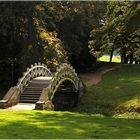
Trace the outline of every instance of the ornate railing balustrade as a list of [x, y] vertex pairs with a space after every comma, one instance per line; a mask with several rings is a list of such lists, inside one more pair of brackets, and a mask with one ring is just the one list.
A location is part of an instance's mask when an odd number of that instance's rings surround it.
[[24, 90], [31, 82], [34, 78], [39, 77], [50, 77], [50, 83], [47, 88], [42, 88], [42, 92], [38, 101], [36, 104], [36, 109], [40, 109], [40, 108], [44, 109], [48, 109], [52, 110], [53, 106], [52, 100], [56, 91], [57, 91], [59, 87], [62, 83], [66, 81], [70, 81], [75, 89], [75, 93], [79, 95], [80, 97], [85, 91], [85, 86], [81, 79], [80, 79], [73, 68], [73, 67], [68, 64], [65, 63], [61, 65], [57, 68], [56, 73], [53, 75], [47, 67], [46, 65], [40, 63], [36, 63], [33, 65], [31, 65], [31, 67], [26, 69], [28, 70], [24, 73], [23, 74], [22, 78], [20, 78], [18, 83], [15, 87], [11, 87], [10, 89], [5, 96], [0, 102], [0, 106], [1, 108], [5, 108], [13, 105], [18, 103], [20, 100], [20, 96], [24, 91]]
[[65, 63], [61, 65], [57, 68], [56, 72], [53, 77], [51, 81], [51, 86], [50, 84], [49, 91], [50, 97], [52, 100], [54, 93], [55, 93], [62, 82], [67, 80], [72, 82], [76, 90], [77, 93], [79, 89], [79, 84], [80, 80], [77, 75], [75, 71], [72, 66], [71, 66], [68, 64]]
[[47, 67], [48, 66], [40, 63], [36, 63], [33, 65], [31, 65], [31, 67], [26, 69], [28, 70], [24, 73], [23, 74], [22, 78], [20, 78], [18, 84], [17, 83], [17, 88], [19, 89], [21, 93], [23, 92], [25, 87], [28, 86], [29, 83], [35, 78], [41, 76], [45, 76], [45, 77], [49, 76], [47, 77], [52, 77], [52, 73], [50, 71]]
[[71, 84], [72, 82], [74, 86], [76, 91], [74, 92], [85, 91], [85, 86], [84, 84], [78, 76], [76, 72], [75, 71], [72, 66], [66, 63], [65, 63], [61, 65], [57, 68], [56, 72], [53, 77], [51, 81], [51, 84], [49, 88], [49, 94], [51, 101], [53, 97], [53, 96], [57, 90], [61, 83], [62, 83], [67, 80], [70, 81], [71, 81]]

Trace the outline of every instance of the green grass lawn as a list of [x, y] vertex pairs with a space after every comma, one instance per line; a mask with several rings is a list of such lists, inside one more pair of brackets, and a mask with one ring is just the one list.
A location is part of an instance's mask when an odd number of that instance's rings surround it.
[[105, 117], [101, 115], [83, 114], [78, 113], [64, 112], [31, 111], [0, 111], [0, 138], [23, 138], [21, 139], [28, 138], [64, 138], [62, 139], [69, 138], [74, 138], [72, 139], [81, 138], [81, 139], [88, 138], [140, 138], [139, 128], [140, 120], [138, 119], [115, 118], [111, 118]]
[[[100, 61], [109, 62], [110, 58], [110, 56], [108, 55], [104, 55], [98, 59]], [[112, 59], [112, 62], [115, 62], [120, 63], [121, 61], [120, 55], [119, 57], [118, 55], [116, 56], [114, 55]]]
[[79, 103], [79, 106], [73, 110], [73, 112], [36, 111], [12, 111], [0, 110], [0, 139], [5, 138], [23, 138], [21, 139], [28, 138], [46, 138], [64, 138], [78, 139], [103, 138], [127, 138], [132, 139], [136, 138], [140, 139], [140, 103], [140, 65], [130, 65], [110, 72], [104, 76], [102, 81], [98, 84], [90, 87], [87, 89], [87, 93], [82, 97]]

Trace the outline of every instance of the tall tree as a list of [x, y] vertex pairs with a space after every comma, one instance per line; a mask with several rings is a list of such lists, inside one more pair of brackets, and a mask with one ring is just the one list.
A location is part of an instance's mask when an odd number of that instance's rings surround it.
[[[20, 76], [22, 71], [25, 71], [26, 67], [35, 62], [43, 62], [47, 64], [54, 70], [59, 63], [68, 61], [67, 60], [67, 56], [62, 44], [61, 40], [57, 38], [57, 33], [55, 32], [49, 32], [45, 26], [46, 22], [44, 17], [45, 13], [44, 8], [43, 10], [42, 4], [45, 2], [0, 2], [0, 51], [0, 83], [2, 83], [1, 87], [7, 87], [11, 86], [12, 80], [14, 79], [14, 83], [17, 83], [17, 80]], [[12, 75], [14, 75], [13, 79]]]
[[53, 20], [53, 24], [46, 24], [46, 27], [50, 27], [51, 30], [56, 30], [58, 34], [58, 37], [63, 41], [65, 50], [67, 51], [68, 56], [69, 60], [73, 66], [77, 69], [82, 70], [86, 69], [87, 67], [91, 67], [92, 64], [95, 63], [96, 58], [92, 56], [89, 52], [88, 44], [90, 32], [92, 28], [96, 28], [100, 26], [100, 20], [103, 15], [106, 5], [101, 2], [90, 2], [92, 1], [86, 2], [73, 2], [68, 1], [66, 2], [47, 2], [47, 5], [45, 5], [46, 13], [48, 16], [46, 17], [46, 21]]
[[[131, 63], [133, 62], [134, 54], [134, 50], [136, 50], [139, 48], [138, 33], [140, 26], [140, 21], [138, 20], [140, 17], [140, 4], [139, 2], [125, 1], [123, 2], [108, 2], [107, 13], [106, 13], [104, 25], [102, 27], [92, 31], [91, 34], [91, 38], [93, 38], [89, 43], [89, 47], [91, 47], [94, 54], [95, 52], [96, 54], [96, 50], [99, 50], [99, 52], [109, 51], [110, 53], [112, 50], [112, 49], [109, 45], [110, 42], [114, 44], [113, 47], [113, 49], [120, 49], [121, 58], [123, 63], [127, 63], [129, 59]], [[134, 43], [134, 40], [137, 40], [137, 43]], [[98, 42], [98, 40], [101, 40], [101, 42]], [[99, 47], [94, 47], [97, 46]], [[133, 41], [133, 45], [132, 43]]]

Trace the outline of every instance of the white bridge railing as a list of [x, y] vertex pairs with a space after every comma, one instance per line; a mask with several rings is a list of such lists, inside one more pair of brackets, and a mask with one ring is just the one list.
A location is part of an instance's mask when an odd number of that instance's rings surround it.
[[27, 70], [23, 75], [21, 79], [19, 79], [17, 86], [13, 87], [10, 88], [10, 89], [5, 96], [0, 102], [0, 108], [4, 108], [17, 104], [19, 101], [20, 94], [23, 93], [24, 89], [28, 86], [33, 79], [40, 76], [48, 77], [52, 77], [49, 87], [42, 89], [42, 92], [39, 100], [36, 104], [37, 108], [40, 108], [40, 104], [44, 110], [45, 108], [49, 109], [50, 107], [51, 111], [53, 107], [52, 100], [52, 99], [55, 93], [61, 84], [62, 83], [67, 80], [72, 82], [75, 88], [75, 92], [79, 94], [80, 97], [85, 91], [85, 86], [81, 79], [78, 77], [73, 67], [68, 64], [65, 63], [61, 65], [57, 68], [56, 73], [53, 75], [47, 67], [46, 65], [39, 63], [35, 63], [33, 66], [32, 64], [30, 68], [27, 68]]
[[63, 82], [68, 80], [69, 82], [70, 80], [71, 84], [72, 82], [75, 89], [75, 94], [78, 94], [79, 97], [83, 95], [85, 93], [86, 89], [86, 88], [83, 82], [78, 76], [73, 68], [73, 67], [68, 64], [64, 63], [65, 64], [60, 65], [57, 69], [55, 74], [53, 76], [50, 82], [50, 85], [46, 88], [44, 88], [41, 95], [39, 100], [36, 104], [36, 109], [40, 109], [43, 110], [41, 109], [53, 110], [54, 108], [54, 106], [52, 100], [54, 96], [55, 93]]
[[41, 76], [45, 76], [52, 77], [51, 83], [49, 87], [48, 86], [50, 99], [52, 99], [54, 94], [57, 90], [61, 83], [67, 80], [72, 82], [75, 88], [76, 92], [81, 91], [79, 90], [84, 90], [85, 87], [84, 84], [78, 76], [76, 72], [75, 71], [72, 66], [66, 63], [64, 63], [58, 67], [55, 74], [53, 76], [52, 74], [49, 69], [48, 69], [46, 65], [40, 63], [36, 63], [33, 65], [31, 65], [31, 67], [26, 69], [28, 70], [24, 73], [23, 74], [22, 78], [20, 78], [18, 83], [16, 87], [18, 88], [21, 94], [24, 90], [34, 78]]
[[59, 65], [61, 66], [57, 68], [57, 70], [52, 79], [51, 82], [49, 89], [50, 100], [51, 98], [52, 100], [53, 96], [62, 82], [65, 82], [63, 81], [68, 80], [72, 82], [75, 88], [76, 92], [78, 92], [82, 90], [83, 89], [84, 91], [85, 87], [84, 84], [78, 76], [74, 69], [73, 68], [73, 67], [66, 63], [65, 63], [61, 65]]
[[25, 87], [35, 78], [41, 76], [45, 76], [52, 77], [52, 73], [50, 71], [47, 67], [48, 66], [40, 63], [36, 63], [33, 65], [31, 65], [31, 67], [26, 69], [28, 70], [24, 73], [23, 74], [22, 78], [20, 78], [18, 83], [17, 86], [17, 87], [20, 91], [20, 93], [22, 93]]

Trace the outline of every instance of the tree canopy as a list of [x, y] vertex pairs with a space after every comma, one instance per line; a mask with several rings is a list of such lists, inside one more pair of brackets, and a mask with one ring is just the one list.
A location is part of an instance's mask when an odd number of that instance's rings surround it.
[[104, 18], [104, 22], [102, 26], [102, 27], [95, 29], [92, 30], [91, 35], [91, 40], [89, 43], [89, 47], [92, 48], [92, 52], [94, 55], [99, 54], [101, 55], [105, 52], [112, 52], [116, 49], [120, 49], [121, 58], [121, 62], [126, 63], [127, 63], [129, 59], [130, 63], [131, 63], [135, 60], [137, 64], [137, 62], [140, 58], [139, 59], [140, 53], [139, 55], [140, 43], [140, 36], [139, 32], [140, 28], [140, 20], [139, 22], [140, 16], [140, 3], [135, 1], [127, 1], [121, 2], [119, 1], [113, 2], [109, 1], [107, 6], [107, 10]]
[[0, 64], [0, 83], [3, 83], [1, 87], [7, 87], [11, 86], [11, 79], [13, 74], [14, 83], [16, 83], [22, 72], [31, 64], [37, 62], [42, 62], [48, 65], [51, 69], [55, 71], [56, 66], [61, 63], [66, 62], [70, 63], [79, 71], [83, 71], [92, 66], [96, 62], [96, 58], [90, 54], [88, 46], [90, 31], [94, 28], [100, 27], [100, 19], [104, 14], [106, 6], [103, 2], [97, 2], [91, 1], [87, 2], [73, 1], [33, 1], [23, 2], [16, 1], [6, 2], [2, 1], [4, 2], [0, 2]]
[[16, 83], [22, 72], [31, 64], [37, 62], [42, 62], [48, 65], [51, 69], [55, 71], [56, 66], [61, 63], [66, 62], [71, 63], [77, 71], [84, 71], [92, 67], [96, 63], [96, 59], [100, 56], [105, 53], [110, 53], [110, 61], [111, 61], [114, 50], [119, 50], [121, 57], [122, 63], [126, 63], [131, 62], [140, 63], [140, 3], [136, 1], [108, 1], [110, 2], [102, 1], [36, 1], [20, 2], [16, 1], [6, 2], [2, 1], [4, 2], [0, 2], [0, 70], [0, 81], [3, 87], [7, 87], [11, 86], [11, 79], [14, 74], [14, 83]]

